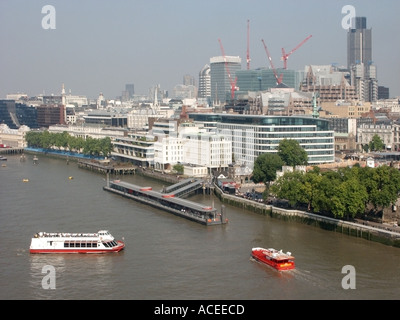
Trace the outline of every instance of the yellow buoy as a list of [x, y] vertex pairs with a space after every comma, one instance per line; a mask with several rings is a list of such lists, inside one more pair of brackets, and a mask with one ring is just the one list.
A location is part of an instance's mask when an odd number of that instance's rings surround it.
[[74, 178], [71, 176], [68, 178], [71, 180]]
[[21, 181], [25, 182], [29, 182], [29, 179], [24, 179]]

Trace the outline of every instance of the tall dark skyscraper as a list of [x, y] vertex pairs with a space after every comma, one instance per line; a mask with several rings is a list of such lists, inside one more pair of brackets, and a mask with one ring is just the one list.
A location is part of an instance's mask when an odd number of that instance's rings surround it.
[[122, 101], [127, 101], [131, 100], [134, 96], [134, 84], [126, 84], [125, 87], [125, 89], [122, 93], [121, 97]]
[[367, 28], [367, 24], [366, 17], [355, 17], [353, 23], [353, 28], [349, 29], [347, 37], [347, 66], [349, 70], [352, 65], [363, 63], [365, 65], [372, 64], [372, 30]]
[[135, 92], [134, 91], [134, 84], [126, 84], [125, 89], [125, 91], [127, 91], [129, 95], [129, 98], [133, 98]]

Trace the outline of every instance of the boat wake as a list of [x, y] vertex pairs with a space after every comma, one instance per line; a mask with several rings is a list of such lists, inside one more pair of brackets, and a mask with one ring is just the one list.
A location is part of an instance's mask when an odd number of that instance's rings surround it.
[[283, 279], [292, 281], [294, 280], [299, 282], [303, 282], [316, 288], [327, 290], [332, 290], [332, 286], [328, 283], [326, 279], [317, 275], [308, 270], [304, 270], [296, 266], [296, 269], [286, 270], [280, 271], [273, 268], [274, 267], [267, 266], [263, 263], [257, 260], [250, 256], [249, 260], [256, 263], [261, 267], [269, 272], [275, 274]]

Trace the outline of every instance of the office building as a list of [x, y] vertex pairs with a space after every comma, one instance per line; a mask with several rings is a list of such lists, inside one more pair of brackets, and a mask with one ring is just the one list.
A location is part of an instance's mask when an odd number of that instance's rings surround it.
[[378, 100], [387, 99], [391, 98], [390, 97], [389, 92], [389, 88], [387, 87], [382, 86], [378, 86]]
[[351, 84], [355, 87], [356, 93], [357, 98], [362, 101], [374, 102], [378, 100], [378, 86], [377, 73], [376, 66], [371, 63], [364, 65], [364, 63], [361, 63], [351, 66]]
[[330, 65], [307, 65], [304, 72], [305, 76], [301, 86], [301, 91], [306, 92], [318, 92], [320, 102], [334, 102], [338, 100], [355, 100], [357, 97], [355, 87], [350, 85], [346, 78], [346, 73], [335, 69]]
[[348, 29], [347, 40], [347, 67], [351, 74], [351, 85], [355, 87], [357, 96], [359, 100], [373, 102], [378, 101], [378, 88], [377, 71], [372, 59], [372, 30], [367, 28], [367, 22], [366, 17], [355, 17], [353, 21], [353, 27]]
[[124, 101], [129, 101], [133, 99], [134, 97], [134, 84], [127, 84], [125, 85], [125, 89], [126, 90], [122, 91], [121, 100]]
[[210, 58], [210, 66], [211, 88], [211, 101], [213, 105], [223, 105], [227, 101], [233, 100], [231, 94], [234, 93], [231, 88], [235, 89], [236, 70], [237, 71], [241, 69], [241, 58], [238, 56], [219, 56]]
[[350, 71], [352, 65], [362, 63], [366, 65], [372, 61], [372, 30], [367, 28], [366, 17], [355, 17], [353, 23], [353, 28], [348, 29], [347, 40], [347, 66]]
[[330, 130], [329, 125], [330, 120], [303, 116], [279, 116], [249, 115], [205, 113], [190, 113], [189, 117], [196, 123], [202, 124], [208, 130], [213, 130], [230, 138], [232, 142], [232, 156], [235, 163], [246, 166], [251, 169], [254, 167], [254, 162], [259, 155], [267, 152], [276, 153], [280, 142], [284, 139], [293, 139], [299, 142], [300, 146], [304, 148], [308, 155], [308, 164], [312, 165], [334, 162], [334, 131]]
[[87, 114], [83, 116], [85, 123], [89, 125], [95, 125], [103, 127], [109, 126], [110, 127], [118, 127], [127, 128], [128, 124], [128, 118], [127, 114], [124, 114], [116, 112], [111, 112], [98, 110], [87, 113]]
[[[278, 84], [276, 78], [272, 69], [262, 68], [257, 69], [247, 70], [239, 70], [236, 72], [237, 80], [237, 85], [238, 89], [236, 92], [236, 96], [245, 98], [249, 91], [266, 91], [272, 88], [275, 88]], [[277, 74], [283, 76], [282, 83], [288, 87], [298, 90], [303, 79], [304, 71], [299, 71], [284, 69], [277, 69]]]
[[207, 63], [201, 70], [199, 73], [199, 83], [198, 94], [198, 98], [203, 99], [209, 103], [210, 105], [211, 103], [211, 84], [210, 67]]
[[39, 127], [47, 127], [47, 128], [52, 125], [59, 124], [65, 124], [66, 120], [65, 116], [66, 114], [65, 109], [65, 105], [61, 104], [44, 104], [42, 105], [37, 107], [37, 123]]
[[183, 85], [188, 86], [196, 86], [195, 78], [192, 76], [187, 74], [183, 76]]

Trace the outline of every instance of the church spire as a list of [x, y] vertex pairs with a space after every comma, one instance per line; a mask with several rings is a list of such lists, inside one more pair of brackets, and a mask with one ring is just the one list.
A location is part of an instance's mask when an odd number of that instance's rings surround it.
[[61, 95], [62, 97], [62, 103], [65, 107], [66, 103], [66, 101], [65, 94], [66, 96], [65, 91], [65, 87], [63, 82], [62, 87]]

